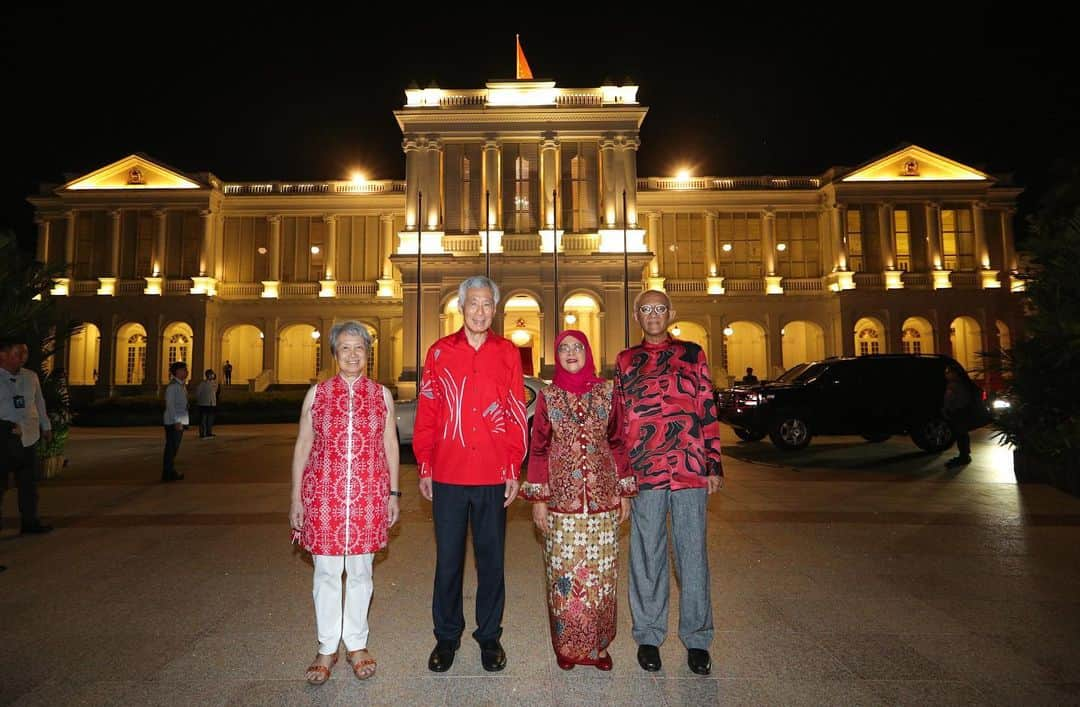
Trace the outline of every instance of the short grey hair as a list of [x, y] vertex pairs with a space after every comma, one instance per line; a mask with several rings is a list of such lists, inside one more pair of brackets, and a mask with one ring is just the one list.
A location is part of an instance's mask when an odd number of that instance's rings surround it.
[[640, 304], [646, 295], [652, 294], [656, 294], [661, 296], [665, 299], [668, 309], [672, 310], [672, 302], [669, 295], [665, 291], [657, 289], [649, 289], [641, 292], [635, 298], [633, 306], [635, 312], [637, 311]]
[[500, 292], [498, 286], [490, 278], [483, 276], [473, 276], [462, 281], [458, 288], [458, 308], [459, 312], [463, 312], [467, 289], [482, 288], [489, 289], [493, 296], [494, 304], [497, 305], [500, 298]]
[[330, 332], [329, 343], [331, 353], [336, 356], [337, 345], [339, 338], [343, 335], [352, 335], [360, 337], [364, 342], [366, 352], [370, 353], [372, 345], [372, 337], [366, 326], [361, 323], [350, 320], [333, 325]]

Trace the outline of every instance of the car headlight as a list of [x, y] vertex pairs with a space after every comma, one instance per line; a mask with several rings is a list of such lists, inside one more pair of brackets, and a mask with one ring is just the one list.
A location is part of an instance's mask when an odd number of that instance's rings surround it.
[[1001, 398], [996, 398], [992, 404], [992, 408], [996, 410], [1002, 410], [1011, 408], [1011, 404], [1008, 400]]

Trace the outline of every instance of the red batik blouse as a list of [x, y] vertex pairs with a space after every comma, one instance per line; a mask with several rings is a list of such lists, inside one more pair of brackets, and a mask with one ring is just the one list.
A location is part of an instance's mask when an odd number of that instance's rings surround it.
[[521, 497], [530, 502], [546, 501], [550, 509], [559, 513], [597, 513], [619, 509], [620, 497], [636, 495], [634, 475], [627, 466], [621, 435], [621, 415], [612, 406], [612, 382], [600, 381], [580, 397], [556, 386], [549, 386], [540, 393], [534, 415], [526, 481], [522, 486]]

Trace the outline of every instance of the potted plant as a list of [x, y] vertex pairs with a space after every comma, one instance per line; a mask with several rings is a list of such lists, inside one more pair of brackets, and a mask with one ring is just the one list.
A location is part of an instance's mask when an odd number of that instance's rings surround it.
[[48, 373], [41, 382], [42, 391], [52, 428], [52, 438], [47, 442], [41, 440], [37, 446], [37, 453], [40, 460], [39, 473], [42, 479], [52, 478], [58, 475], [66, 464], [64, 453], [69, 436], [72, 417], [69, 392], [66, 376], [62, 370], [55, 369]]
[[1075, 272], [1080, 259], [1080, 171], [1050, 194], [1037, 217], [1031, 219], [1029, 235], [1025, 250], [1030, 264], [1020, 276], [1025, 282], [1024, 303], [1024, 333], [1015, 342], [1012, 351], [1003, 352], [996, 362], [1005, 383], [1005, 396], [1011, 405], [996, 418], [997, 437], [1003, 442], [1015, 445], [1014, 468], [1018, 482], [1045, 481], [1075, 495], [1080, 495], [1080, 281]]

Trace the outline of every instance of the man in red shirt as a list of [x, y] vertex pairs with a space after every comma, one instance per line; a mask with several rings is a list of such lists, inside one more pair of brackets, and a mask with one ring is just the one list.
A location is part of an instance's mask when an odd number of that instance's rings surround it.
[[638, 645], [638, 663], [650, 673], [661, 669], [659, 649], [667, 634], [669, 589], [667, 516], [670, 512], [680, 590], [679, 636], [688, 652], [688, 667], [697, 674], [708, 675], [712, 667], [708, 650], [714, 637], [706, 540], [707, 498], [723, 485], [718, 419], [711, 378], [704, 351], [696, 344], [673, 339], [666, 330], [675, 315], [666, 293], [649, 289], [635, 301], [635, 318], [645, 334], [642, 343], [620, 353], [616, 361], [614, 405], [623, 406], [623, 436], [639, 492], [632, 505], [629, 588], [633, 635]]
[[434, 635], [438, 641], [429, 658], [429, 670], [442, 673], [451, 667], [465, 626], [462, 603], [462, 587], [467, 527], [471, 520], [478, 579], [476, 602], [477, 628], [473, 635], [480, 645], [482, 665], [489, 672], [505, 668], [506, 656], [499, 640], [505, 599], [504, 556], [506, 510], [518, 493], [520, 465], [526, 451], [527, 425], [521, 357], [516, 346], [490, 330], [499, 296], [498, 286], [488, 278], [476, 276], [460, 283], [458, 303], [465, 322], [462, 329], [435, 342], [427, 352], [418, 397], [413, 446], [418, 466], [420, 494], [432, 502], [437, 554], [433, 598]]

